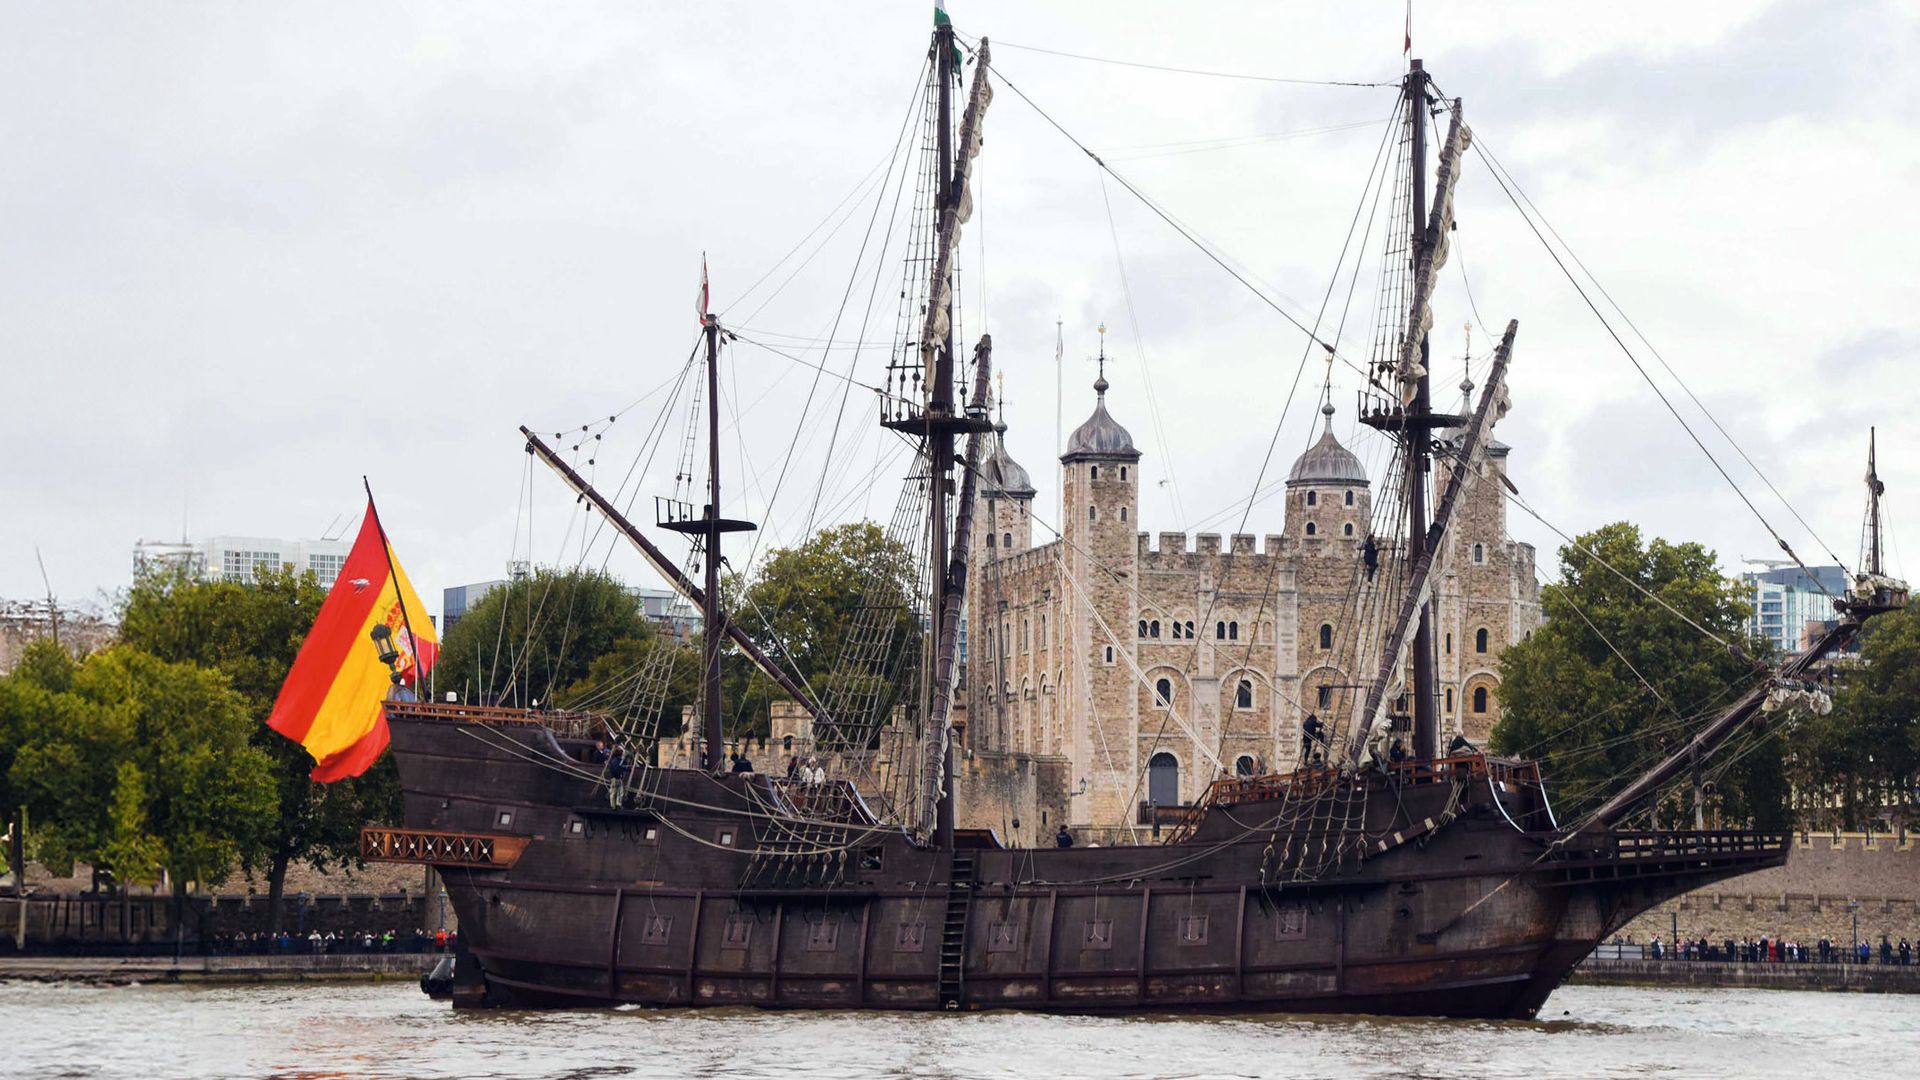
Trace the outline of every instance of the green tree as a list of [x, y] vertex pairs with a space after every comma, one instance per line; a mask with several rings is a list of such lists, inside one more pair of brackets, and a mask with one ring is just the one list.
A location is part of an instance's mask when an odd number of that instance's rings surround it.
[[668, 736], [680, 733], [682, 709], [698, 697], [702, 655], [696, 645], [686, 645], [648, 627], [643, 634], [615, 642], [610, 650], [592, 659], [584, 676], [555, 693], [553, 702], [561, 708], [575, 708], [614, 715], [642, 732]]
[[[1541, 593], [1546, 623], [1502, 655], [1501, 718], [1489, 740], [1496, 752], [1541, 758], [1563, 820], [1581, 814], [1677, 746], [1749, 685], [1753, 667], [1640, 591], [1646, 591], [1722, 639], [1747, 645], [1746, 622], [1749, 612], [1740, 587], [1720, 574], [1714, 554], [1699, 544], [1643, 541], [1638, 527], [1617, 522], [1584, 535], [1559, 550], [1561, 575]], [[1780, 827], [1787, 818], [1786, 788], [1780, 777], [1781, 743], [1775, 741], [1746, 754], [1727, 755], [1717, 781], [1727, 815], [1747, 818], [1758, 827]], [[1668, 807], [1669, 812], [1691, 814], [1691, 805]]]
[[270, 760], [247, 742], [255, 727], [244, 702], [220, 671], [165, 661], [123, 643], [90, 655], [73, 672], [68, 689], [37, 700], [45, 719], [16, 752], [8, 777], [34, 814], [36, 850], [52, 866], [80, 859], [138, 878], [149, 874], [155, 861], [173, 878], [177, 919], [188, 881], [214, 882], [223, 878], [273, 818], [274, 794]]
[[1808, 793], [1836, 801], [1840, 826], [1855, 830], [1870, 822], [1883, 807], [1910, 819], [1920, 771], [1920, 608], [1911, 607], [1876, 617], [1863, 627], [1859, 661], [1842, 665], [1832, 713], [1801, 719], [1792, 739], [1797, 780]]
[[122, 640], [166, 660], [200, 665], [222, 671], [242, 698], [253, 723], [249, 742], [271, 760], [277, 802], [271, 821], [241, 853], [245, 868], [267, 879], [270, 928], [280, 928], [286, 874], [291, 865], [302, 862], [320, 869], [358, 864], [358, 832], [363, 825], [395, 822], [400, 812], [398, 777], [390, 756], [384, 756], [363, 776], [320, 785], [308, 778], [314, 761], [303, 746], [264, 726], [280, 688], [326, 596], [311, 572], [261, 567], [252, 582], [208, 581], [177, 570], [162, 571], [137, 580], [122, 609]]
[[[100, 849], [111, 828], [98, 793], [111, 788], [114, 778], [110, 765], [127, 735], [87, 715], [83, 703], [69, 693], [78, 662], [60, 646], [47, 639], [28, 644], [13, 672], [0, 680], [0, 799], [4, 799], [17, 838], [24, 837], [23, 809], [33, 824], [33, 856], [58, 873], [70, 873], [73, 862], [90, 860]], [[18, 843], [8, 852], [13, 873], [24, 873], [25, 847]], [[51, 790], [39, 781], [43, 777], [60, 777], [66, 782]]]
[[644, 640], [652, 629], [636, 596], [606, 573], [589, 569], [540, 569], [488, 592], [444, 634], [440, 656], [431, 677], [433, 690], [458, 692], [463, 700], [515, 704], [554, 701], [558, 692], [587, 678], [594, 660], [613, 651], [620, 642]]
[[[911, 553], [870, 522], [856, 522], [820, 530], [798, 546], [770, 551], [750, 580], [728, 598], [735, 622], [771, 657], [796, 674], [826, 702], [869, 702], [877, 715], [842, 717], [850, 725], [877, 721], [897, 701], [909, 663], [923, 647], [917, 567]], [[728, 664], [726, 691], [729, 716], [739, 718], [739, 733], [763, 733], [769, 702], [786, 695], [742, 658]], [[857, 639], [864, 647], [887, 646], [864, 664], [839, 669], [845, 647]]]

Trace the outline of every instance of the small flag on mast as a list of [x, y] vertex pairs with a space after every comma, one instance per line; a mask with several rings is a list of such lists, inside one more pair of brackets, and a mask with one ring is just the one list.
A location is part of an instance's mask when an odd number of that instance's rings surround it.
[[710, 316], [710, 287], [706, 254], [703, 253], [700, 284], [696, 299], [696, 315], [701, 325], [706, 325]]
[[[302, 744], [315, 759], [312, 780], [328, 782], [363, 774], [388, 746], [389, 736], [382, 704], [398, 685], [414, 696], [438, 654], [437, 636], [425, 609], [393, 555], [370, 498], [362, 527], [282, 686], [267, 724], [279, 733]], [[376, 627], [384, 628], [385, 647], [399, 653], [389, 669], [372, 637]], [[420, 613], [424, 622], [410, 625], [411, 613]]]

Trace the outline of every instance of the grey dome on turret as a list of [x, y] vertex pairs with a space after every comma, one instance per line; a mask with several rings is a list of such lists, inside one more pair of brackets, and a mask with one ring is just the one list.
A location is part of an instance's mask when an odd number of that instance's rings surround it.
[[1006, 424], [998, 422], [989, 436], [990, 444], [980, 472], [982, 495], [989, 497], [1009, 497], [1017, 499], [1031, 499], [1037, 494], [1028, 472], [1010, 457], [1005, 446]]
[[1369, 481], [1364, 467], [1356, 456], [1339, 443], [1331, 431], [1333, 405], [1327, 404], [1322, 410], [1326, 425], [1319, 440], [1297, 459], [1293, 465], [1287, 481], [1289, 486], [1310, 484], [1367, 485]]
[[1097, 395], [1096, 407], [1091, 417], [1072, 432], [1060, 461], [1067, 463], [1090, 460], [1113, 460], [1136, 461], [1142, 456], [1134, 444], [1129, 432], [1108, 413], [1105, 403], [1105, 395], [1109, 385], [1103, 374], [1094, 384]]

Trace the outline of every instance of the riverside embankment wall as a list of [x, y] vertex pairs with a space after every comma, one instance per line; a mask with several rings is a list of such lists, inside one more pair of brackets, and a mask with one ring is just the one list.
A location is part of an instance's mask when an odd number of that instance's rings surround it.
[[1577, 984], [1722, 987], [1798, 990], [1825, 990], [1894, 993], [1920, 993], [1920, 965], [1894, 965], [1846, 963], [1740, 963], [1675, 960], [1617, 960], [1593, 957], [1579, 964], [1568, 981]]
[[1728, 938], [1762, 937], [1813, 944], [1822, 936], [1843, 944], [1851, 944], [1857, 916], [1859, 940], [1877, 944], [1884, 934], [1892, 940], [1920, 941], [1920, 846], [1910, 834], [1902, 843], [1889, 835], [1840, 834], [1797, 834], [1787, 865], [1730, 879], [1683, 896], [1640, 916], [1621, 932], [1642, 943], [1657, 935], [1665, 942], [1673, 941], [1676, 922], [1681, 940], [1705, 938], [1717, 945]]

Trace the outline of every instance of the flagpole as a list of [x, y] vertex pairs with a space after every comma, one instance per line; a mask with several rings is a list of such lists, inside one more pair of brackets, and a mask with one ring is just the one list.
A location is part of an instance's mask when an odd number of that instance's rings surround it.
[[389, 580], [393, 583], [415, 665], [415, 691], [416, 697], [422, 688], [418, 685], [421, 680], [421, 659], [419, 642], [411, 628], [410, 619], [400, 577], [395, 566], [389, 542], [377, 510], [377, 506], [367, 477], [363, 473], [363, 483], [368, 499], [368, 506], [381, 542], [383, 553], [389, 572]]

